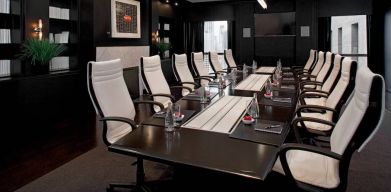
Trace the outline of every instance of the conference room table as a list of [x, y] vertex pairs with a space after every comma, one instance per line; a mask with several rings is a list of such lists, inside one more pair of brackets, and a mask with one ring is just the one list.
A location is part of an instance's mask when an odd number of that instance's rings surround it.
[[293, 100], [289, 103], [274, 102], [263, 96], [264, 90], [252, 91], [234, 90], [235, 86], [245, 79], [249, 77], [238, 72], [236, 85], [232, 83], [228, 84], [225, 88], [221, 89], [217, 87], [210, 86], [210, 90], [211, 94], [217, 92], [215, 96], [207, 104], [202, 104], [199, 99], [188, 97], [184, 97], [176, 102], [181, 105], [181, 110], [186, 116], [182, 122], [181, 125], [225, 96], [237, 96], [252, 97], [254, 92], [258, 93], [258, 100], [260, 113], [260, 117], [256, 123], [279, 122], [283, 127], [281, 134], [263, 132], [254, 130], [254, 125], [244, 125], [239, 118], [238, 123], [230, 133], [223, 133], [179, 127], [175, 128], [175, 132], [166, 132], [164, 129], [164, 118], [160, 117], [152, 116], [144, 120], [140, 126], [113, 144], [109, 146], [109, 150], [114, 152], [149, 160], [174, 165], [187, 165], [198, 168], [221, 172], [264, 181], [268, 174], [271, 170], [278, 155], [279, 148], [284, 142], [290, 130], [290, 124], [296, 105], [296, 91], [294, 86], [286, 89], [281, 88], [287, 85], [291, 86], [295, 83], [290, 78], [287, 82], [283, 79], [280, 87], [274, 89], [273, 94], [278, 96], [288, 97]]

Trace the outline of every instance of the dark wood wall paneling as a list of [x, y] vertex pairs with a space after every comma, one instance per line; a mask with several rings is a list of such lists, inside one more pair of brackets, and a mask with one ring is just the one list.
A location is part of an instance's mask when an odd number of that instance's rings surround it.
[[[93, 50], [93, 27], [92, 6], [93, 0], [77, 0], [80, 4], [79, 22], [80, 41], [77, 49], [80, 53], [80, 60], [78, 70], [60, 73], [54, 73], [36, 76], [28, 74], [0, 80], [0, 89], [3, 90], [0, 96], [0, 114], [2, 125], [2, 136], [0, 140], [0, 148], [3, 153], [0, 158], [0, 191], [12, 191], [38, 177], [50, 171], [93, 147], [95, 143], [95, 115], [87, 94], [85, 71], [86, 61], [94, 59]], [[38, 19], [42, 19], [44, 36], [48, 38], [49, 26], [49, 0], [25, 0], [25, 5], [23, 9], [25, 17], [24, 30], [24, 40], [34, 36], [32, 25], [38, 23]]]
[[243, 38], [243, 28], [251, 28], [252, 32], [253, 35], [254, 33], [254, 13], [253, 15], [254, 9], [254, 3], [242, 3], [237, 5], [236, 4], [235, 15], [235, 20], [236, 18], [235, 25], [235, 46], [231, 48], [233, 48], [233, 52], [237, 63], [240, 64], [246, 63], [248, 65], [251, 63], [254, 55], [254, 37], [247, 38]]

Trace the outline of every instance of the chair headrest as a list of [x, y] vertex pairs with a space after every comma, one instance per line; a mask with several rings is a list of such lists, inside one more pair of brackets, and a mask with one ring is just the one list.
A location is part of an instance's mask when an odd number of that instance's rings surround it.
[[187, 55], [185, 54], [174, 54], [175, 60], [175, 65], [178, 66], [182, 66], [186, 65], [187, 67]]
[[147, 72], [151, 72], [159, 70], [161, 70], [161, 63], [159, 54], [154, 56], [148, 57], [142, 57], [142, 66], [144, 71]]
[[123, 72], [123, 67], [120, 59], [116, 59], [114, 60], [98, 62], [90, 62], [92, 66], [91, 73], [92, 82], [96, 83], [94, 82], [109, 80], [117, 78], [122, 76]]

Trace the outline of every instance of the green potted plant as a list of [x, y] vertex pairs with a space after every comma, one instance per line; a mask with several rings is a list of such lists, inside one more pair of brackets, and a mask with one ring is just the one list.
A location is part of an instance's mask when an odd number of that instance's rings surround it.
[[160, 56], [162, 57], [160, 58], [164, 58], [165, 56], [165, 52], [171, 48], [171, 44], [170, 43], [162, 42], [158, 42], [156, 45], [157, 48]]
[[33, 73], [48, 73], [49, 69], [49, 64], [52, 58], [59, 56], [60, 54], [64, 52], [66, 48], [64, 45], [60, 44], [56, 44], [52, 43], [47, 39], [37, 40], [39, 39], [28, 39], [22, 44], [20, 57], [23, 59], [27, 59], [31, 64], [32, 68], [31, 67]]

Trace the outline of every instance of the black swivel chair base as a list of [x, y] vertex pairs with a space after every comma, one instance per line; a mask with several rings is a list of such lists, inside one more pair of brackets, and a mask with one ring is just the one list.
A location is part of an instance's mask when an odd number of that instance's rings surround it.
[[136, 183], [134, 184], [130, 184], [114, 183], [110, 183], [108, 187], [106, 189], [107, 192], [115, 192], [116, 187], [117, 188], [124, 189], [129, 189], [130, 191], [141, 192], [148, 192], [152, 191], [146, 186], [145, 187], [144, 180], [145, 175], [144, 170], [143, 161], [141, 158], [137, 158], [137, 161], [131, 165], [137, 164]]

